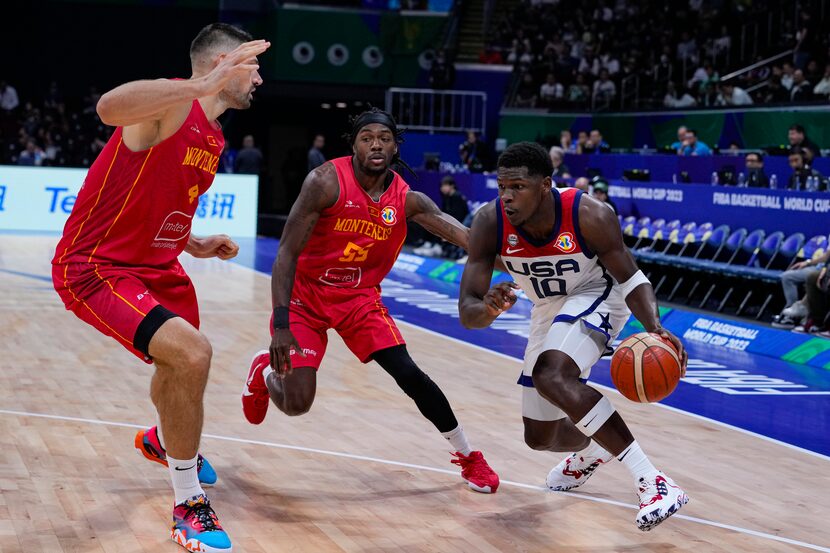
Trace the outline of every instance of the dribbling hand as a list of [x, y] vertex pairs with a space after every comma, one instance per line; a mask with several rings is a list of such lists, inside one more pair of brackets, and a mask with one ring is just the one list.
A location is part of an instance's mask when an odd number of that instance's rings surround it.
[[688, 358], [688, 355], [681, 341], [673, 334], [664, 328], [660, 328], [653, 332], [670, 341], [674, 346], [677, 352], [681, 362], [681, 378], [685, 376]]
[[280, 378], [284, 378], [291, 373], [293, 369], [290, 358], [292, 351], [302, 357], [306, 356], [293, 334], [288, 328], [281, 328], [274, 331], [269, 349], [271, 366], [277, 373]]
[[513, 306], [518, 299], [513, 290], [520, 288], [516, 283], [512, 282], [501, 282], [491, 287], [483, 299], [485, 305], [489, 313], [494, 317], [496, 317]]

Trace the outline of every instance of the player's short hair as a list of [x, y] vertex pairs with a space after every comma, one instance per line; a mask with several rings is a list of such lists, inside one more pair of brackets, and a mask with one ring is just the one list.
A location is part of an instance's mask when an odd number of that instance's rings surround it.
[[241, 44], [252, 40], [252, 35], [245, 31], [235, 26], [225, 23], [213, 23], [202, 28], [191, 43], [190, 52], [191, 61], [206, 53], [210, 53], [219, 49], [225, 49], [230, 50], [235, 48]]
[[529, 176], [538, 176], [547, 177], [551, 175], [553, 171], [552, 163], [547, 150], [537, 143], [533, 142], [518, 142], [507, 147], [498, 158], [498, 168], [510, 168], [527, 167]]

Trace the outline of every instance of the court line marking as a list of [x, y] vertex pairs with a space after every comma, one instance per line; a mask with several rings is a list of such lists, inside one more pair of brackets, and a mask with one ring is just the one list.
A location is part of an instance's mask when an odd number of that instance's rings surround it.
[[[279, 443], [204, 433], [201, 438], [213, 439], [222, 441], [317, 454], [354, 460], [415, 469], [421, 471], [445, 474], [458, 478], [458, 471], [361, 455]], [[830, 553], [830, 548], [758, 531], [678, 513], [673, 518], [731, 531], [764, 539], [826, 553]], [[56, 420], [137, 429], [143, 429], [147, 426], [113, 421], [30, 412], [0, 409], [0, 414]], [[619, 501], [582, 494], [563, 492], [550, 492], [545, 487], [507, 480], [501, 480], [502, 485], [548, 493], [555, 493], [582, 500], [633, 510], [637, 510], [636, 506]]]
[[[651, 405], [699, 420], [707, 422], [732, 430], [812, 456], [830, 462], [830, 456], [819, 453], [760, 434], [710, 418], [660, 403], [653, 403]], [[402, 319], [392, 316], [396, 322], [418, 329], [429, 334], [489, 353], [521, 364], [521, 359], [446, 335]], [[243, 265], [239, 262], [234, 262], [233, 265], [253, 272], [270, 280], [270, 275], [253, 268]], [[615, 388], [607, 386], [591, 381], [591, 385], [609, 392], [620, 394]]]

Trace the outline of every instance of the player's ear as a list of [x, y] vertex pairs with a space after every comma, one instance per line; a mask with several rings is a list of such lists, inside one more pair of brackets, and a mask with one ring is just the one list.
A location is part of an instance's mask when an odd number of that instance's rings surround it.
[[544, 177], [542, 182], [542, 186], [545, 191], [549, 191], [552, 187], [552, 180], [550, 176], [545, 176], [547, 177]]

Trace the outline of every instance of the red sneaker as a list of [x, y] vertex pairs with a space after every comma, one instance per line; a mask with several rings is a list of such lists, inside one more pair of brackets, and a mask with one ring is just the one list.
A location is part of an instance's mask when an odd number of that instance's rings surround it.
[[243, 412], [247, 420], [252, 424], [260, 424], [264, 419], [266, 415], [270, 401], [270, 396], [263, 376], [263, 372], [270, 364], [269, 350], [263, 350], [255, 354], [252, 360], [246, 382], [242, 394], [242, 400]]
[[453, 454], [454, 458], [450, 462], [461, 467], [462, 471], [462, 477], [467, 483], [472, 490], [483, 493], [495, 493], [499, 486], [499, 477], [488, 464], [480, 451], [472, 451], [468, 457], [459, 452]]

